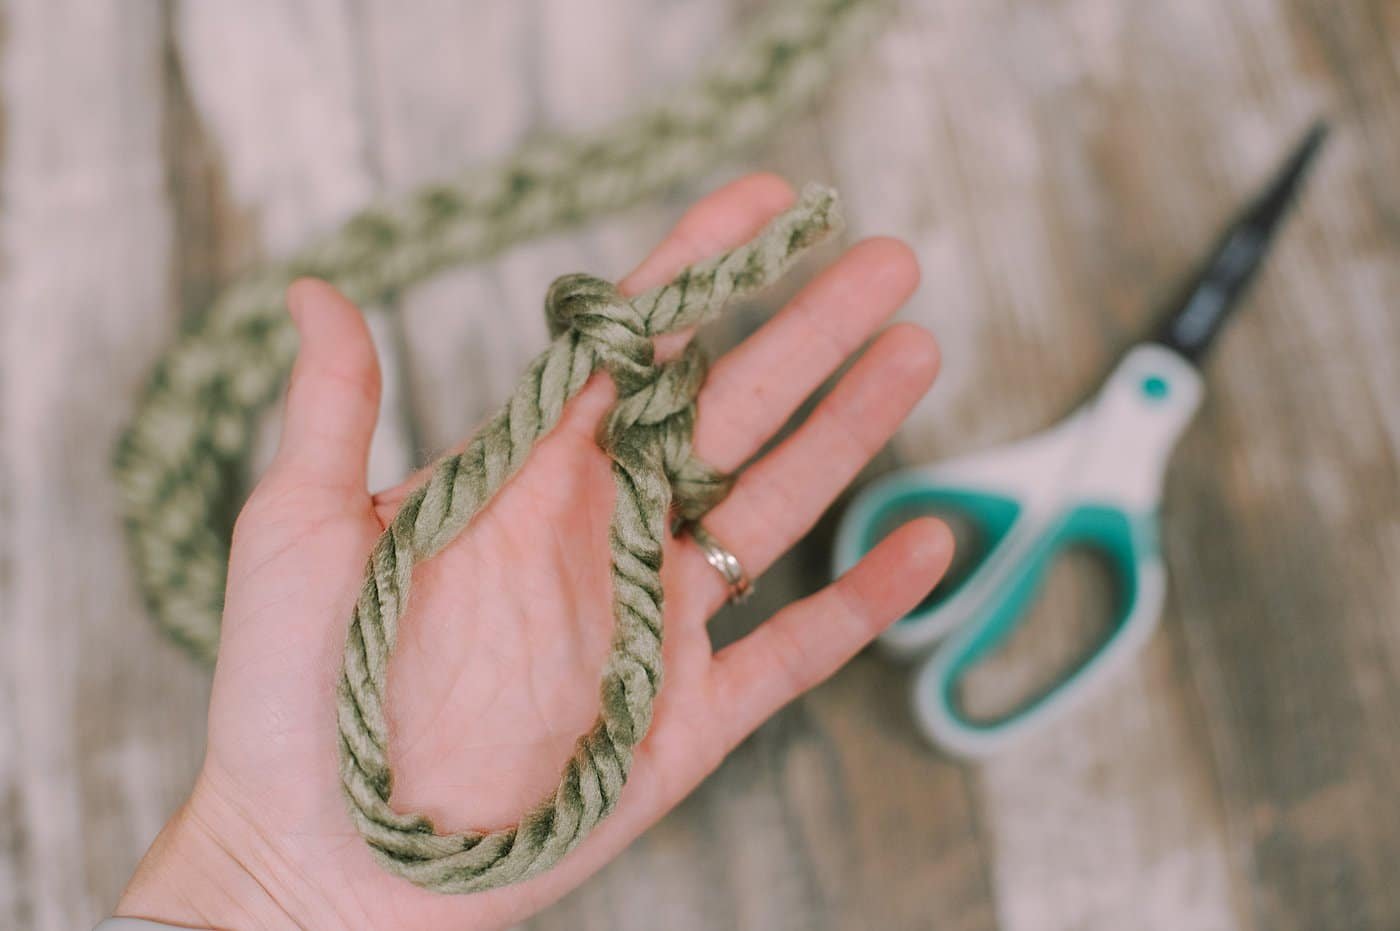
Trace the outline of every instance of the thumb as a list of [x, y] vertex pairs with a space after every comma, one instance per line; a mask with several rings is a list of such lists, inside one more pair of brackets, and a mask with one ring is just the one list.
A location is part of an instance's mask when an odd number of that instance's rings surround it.
[[285, 415], [279, 447], [271, 470], [296, 481], [356, 493], [367, 492], [367, 464], [380, 401], [381, 378], [374, 344], [362, 314], [350, 301], [324, 281], [301, 278], [287, 290], [290, 314], [301, 341], [288, 385]]

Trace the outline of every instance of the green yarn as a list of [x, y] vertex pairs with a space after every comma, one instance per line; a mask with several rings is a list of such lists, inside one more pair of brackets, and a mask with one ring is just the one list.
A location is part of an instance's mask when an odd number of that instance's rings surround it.
[[[669, 284], [627, 301], [609, 283], [582, 274], [559, 278], [549, 289], [545, 308], [555, 340], [528, 367], [510, 399], [460, 454], [440, 460], [428, 481], [409, 496], [374, 548], [350, 623], [338, 693], [342, 785], [356, 826], [386, 870], [444, 894], [473, 892], [520, 881], [547, 869], [571, 850], [613, 809], [631, 766], [633, 749], [646, 734], [662, 678], [662, 548], [673, 498], [682, 519], [696, 520], [728, 492], [728, 479], [691, 455], [696, 396], [705, 376], [705, 359], [694, 340], [675, 361], [657, 363], [653, 351], [653, 336], [704, 324], [733, 300], [764, 287], [782, 275], [802, 252], [839, 225], [834, 192], [811, 186], [796, 207], [779, 217], [752, 243], [685, 271]], [[409, 601], [413, 567], [448, 545], [524, 463], [535, 443], [553, 428], [567, 403], [599, 368], [617, 383], [618, 399], [599, 427], [599, 444], [611, 459], [616, 495], [609, 531], [614, 632], [600, 687], [601, 715], [591, 731], [579, 739], [557, 790], [510, 829], [437, 834], [426, 815], [397, 813], [388, 805], [392, 786], [385, 707], [386, 674], [400, 619]]]
[[221, 294], [158, 364], [137, 414], [119, 446], [116, 466], [129, 542], [141, 590], [158, 625], [203, 661], [212, 663], [217, 651], [231, 528], [238, 509], [257, 415], [275, 398], [295, 356], [296, 337], [283, 308], [285, 288], [299, 275], [324, 277], [361, 306], [386, 302], [401, 290], [450, 266], [484, 258], [524, 239], [636, 201], [707, 169], [723, 157], [762, 138], [780, 119], [811, 100], [839, 62], [870, 31], [885, 0], [775, 0], [742, 42], [707, 75], [654, 107], [590, 137], [537, 139], [506, 160], [412, 192], [400, 201], [367, 209], [291, 258], [246, 275]]
[[[662, 546], [672, 505], [682, 519], [696, 520], [727, 493], [730, 480], [691, 455], [696, 400], [706, 363], [694, 343], [671, 362], [655, 361], [652, 337], [705, 323], [733, 300], [768, 285], [838, 223], [834, 193], [811, 187], [799, 203], [745, 247], [687, 270], [669, 284], [629, 301], [602, 280], [577, 274], [556, 280], [545, 299], [553, 343], [529, 367], [507, 404], [459, 455], [446, 458], [407, 500], [374, 547], [350, 623], [337, 691], [342, 784], [353, 822], [385, 869], [435, 891], [464, 894], [532, 877], [558, 861], [613, 809], [631, 766], [633, 749], [646, 734], [662, 676]], [[706, 76], [645, 112], [586, 138], [539, 138], [503, 161], [360, 212], [339, 229], [286, 260], [243, 276], [190, 325], [156, 368], [137, 414], [118, 447], [116, 469], [138, 582], [157, 623], [200, 660], [212, 663], [217, 653], [230, 534], [238, 508], [257, 415], [275, 398], [296, 354], [296, 336], [282, 305], [287, 286], [299, 276], [323, 277], [360, 305], [378, 304], [449, 266], [488, 257], [524, 239], [631, 203], [694, 175], [764, 136], [780, 119], [810, 101], [840, 61], [869, 33], [885, 0], [775, 0], [745, 39]], [[535, 443], [556, 424], [566, 403], [597, 369], [609, 373], [619, 397], [599, 429], [599, 444], [611, 459], [617, 495], [609, 534], [614, 633], [600, 688], [600, 718], [579, 741], [555, 792], [507, 830], [437, 834], [425, 815], [396, 813], [389, 805], [392, 777], [387, 756], [386, 671], [410, 592], [413, 567], [450, 543], [525, 461]]]

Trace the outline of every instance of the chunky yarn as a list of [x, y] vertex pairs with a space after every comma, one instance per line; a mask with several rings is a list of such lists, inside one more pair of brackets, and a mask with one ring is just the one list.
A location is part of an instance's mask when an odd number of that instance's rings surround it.
[[[529, 237], [629, 204], [703, 171], [724, 156], [762, 138], [782, 117], [810, 101], [840, 61], [870, 31], [885, 0], [775, 0], [744, 39], [706, 75], [654, 107], [592, 136], [535, 140], [504, 161], [410, 193], [398, 202], [367, 208], [338, 230], [284, 261], [255, 271], [228, 287], [158, 364], [137, 414], [119, 445], [116, 466], [128, 536], [140, 586], [156, 622], [200, 659], [212, 663], [217, 651], [230, 533], [238, 509], [257, 415], [277, 394], [295, 354], [296, 337], [283, 309], [284, 290], [298, 275], [324, 277], [361, 306], [383, 303], [401, 290], [450, 266], [484, 258]], [[615, 376], [627, 382], [618, 357]], [[490, 475], [505, 467], [492, 460]]]
[[[672, 282], [628, 301], [611, 284], [583, 274], [555, 280], [545, 300], [554, 342], [529, 365], [509, 401], [461, 452], [439, 461], [427, 482], [410, 495], [374, 547], [350, 623], [338, 693], [342, 782], [354, 822], [383, 867], [420, 885], [446, 894], [479, 891], [522, 880], [549, 868], [575, 846], [613, 809], [630, 770], [633, 749], [647, 732], [662, 677], [662, 548], [673, 500], [680, 518], [695, 520], [726, 494], [729, 480], [691, 454], [696, 399], [705, 374], [705, 359], [693, 340], [675, 361], [656, 362], [652, 337], [706, 323], [732, 301], [779, 278], [799, 254], [838, 225], [834, 192], [814, 186], [755, 240], [717, 259], [688, 269]], [[614, 631], [600, 686], [601, 717], [579, 741], [555, 792], [510, 829], [438, 834], [427, 817], [392, 810], [385, 681], [400, 619], [408, 604], [414, 566], [449, 544], [525, 462], [533, 445], [556, 425], [566, 404], [599, 368], [615, 380], [619, 397], [599, 427], [598, 443], [611, 459], [616, 495], [609, 533]]]

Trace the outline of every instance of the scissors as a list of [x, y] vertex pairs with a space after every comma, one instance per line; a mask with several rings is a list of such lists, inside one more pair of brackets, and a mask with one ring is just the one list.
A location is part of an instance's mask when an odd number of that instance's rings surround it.
[[[1057, 425], [1021, 441], [948, 462], [902, 469], [865, 488], [845, 511], [837, 531], [833, 563], [838, 574], [850, 568], [886, 534], [913, 517], [932, 514], [950, 517], [960, 552], [954, 566], [922, 603], [881, 636], [880, 646], [897, 657], [924, 659], [912, 685], [915, 719], [929, 740], [960, 757], [989, 756], [1082, 700], [1146, 644], [1160, 617], [1167, 587], [1157, 521], [1165, 470], [1173, 448], [1203, 399], [1200, 362], [1256, 274], [1323, 141], [1327, 130], [1320, 121], [1308, 132], [1267, 187], [1230, 224], [1153, 337], [1130, 348], [1090, 400]], [[1114, 590], [1113, 619], [1099, 643], [1051, 684], [997, 719], [974, 719], [959, 705], [958, 688], [969, 671], [1002, 644], [1024, 621], [1054, 559], [1071, 548], [1088, 550], [1107, 566]]]

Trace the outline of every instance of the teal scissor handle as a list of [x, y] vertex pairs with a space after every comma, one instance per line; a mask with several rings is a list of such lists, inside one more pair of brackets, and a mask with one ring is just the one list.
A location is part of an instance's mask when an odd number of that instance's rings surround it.
[[[1110, 504], [1079, 501], [1033, 530], [1020, 534], [1013, 551], [988, 561], [969, 581], [977, 584], [975, 604], [963, 606], [959, 628], [935, 650], [914, 681], [913, 702], [917, 723], [934, 742], [957, 755], [972, 757], [987, 755], [1068, 708], [1143, 646], [1160, 618], [1165, 591], [1165, 572], [1159, 549], [1155, 513], [1132, 513]], [[991, 720], [972, 720], [958, 705], [958, 687], [968, 673], [1003, 643], [1023, 622], [1056, 556], [1071, 548], [1087, 549], [1099, 555], [1109, 568], [1115, 587], [1115, 603], [1109, 631], [1094, 649], [1047, 688], [1004, 716]]]
[[853, 500], [841, 522], [834, 551], [834, 572], [838, 575], [846, 571], [898, 526], [918, 516], [937, 516], [953, 524], [957, 530], [956, 555], [946, 574], [922, 601], [881, 637], [882, 648], [897, 655], [921, 654], [952, 631], [959, 621], [955, 613], [944, 610], [945, 606], [988, 561], [997, 552], [1022, 514], [1022, 502], [1013, 497], [985, 489], [941, 484], [925, 470], [911, 470], [893, 474], [868, 486]]

